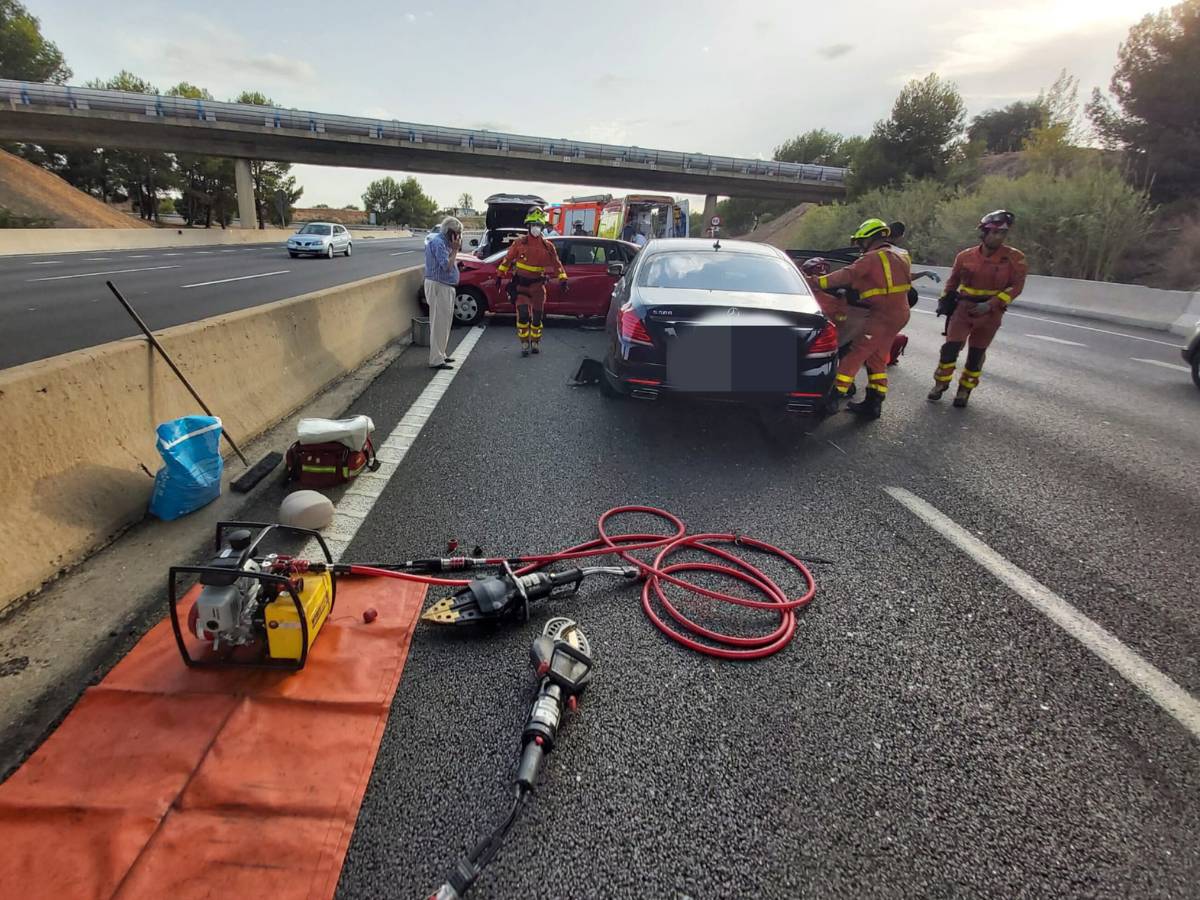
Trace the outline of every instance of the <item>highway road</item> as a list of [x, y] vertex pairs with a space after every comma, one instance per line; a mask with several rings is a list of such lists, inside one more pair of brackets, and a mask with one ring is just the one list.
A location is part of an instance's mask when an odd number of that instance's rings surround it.
[[133, 335], [138, 330], [105, 286], [105, 280], [113, 280], [153, 329], [169, 327], [294, 296], [420, 263], [423, 238], [378, 238], [356, 240], [351, 258], [290, 258], [281, 243], [224, 248], [203, 247], [0, 257], [0, 336], [0, 369]]
[[[550, 614], [576, 617], [591, 637], [600, 667], [578, 713], [567, 722], [533, 803], [471, 896], [562, 898], [1090, 897], [1192, 898], [1200, 876], [1200, 397], [1169, 334], [1011, 309], [968, 410], [925, 401], [942, 338], [928, 298], [918, 306], [881, 421], [862, 424], [846, 413], [822, 422], [727, 404], [615, 401], [567, 383], [582, 356], [602, 353], [603, 334], [552, 320], [539, 357], [521, 359], [510, 320], [455, 332], [457, 369], [431, 376], [421, 347], [403, 353], [347, 411], [372, 415], [381, 444], [434, 378], [450, 382], [435, 409], [421, 402], [408, 451], [361, 524], [342, 561], [381, 561], [441, 554], [449, 537], [496, 554], [552, 550], [591, 538], [599, 514], [622, 503], [657, 505], [679, 515], [693, 531], [734, 531], [832, 562], [813, 566], [819, 587], [791, 645], [774, 657], [751, 663], [718, 662], [667, 642], [646, 619], [635, 588], [601, 581], [535, 612], [532, 623], [473, 637], [418, 627], [341, 875], [340, 899], [427, 896], [504, 810], [533, 686], [528, 643]], [[283, 268], [330, 272], [344, 262], [275, 260], [231, 253], [229, 275]], [[685, 601], [684, 608], [717, 628], [764, 620]], [[248, 521], [274, 520], [284, 489], [270, 486], [243, 514]], [[417, 241], [361, 253], [386, 268]]]
[[[603, 336], [563, 324], [549, 327], [543, 356], [522, 360], [509, 322], [495, 322], [464, 352], [448, 389], [360, 528], [344, 560], [382, 560], [441, 552], [448, 536], [497, 554], [558, 548], [587, 539], [602, 511], [625, 502], [657, 505], [676, 513], [694, 530], [743, 532], [833, 563], [815, 566], [819, 589], [788, 649], [770, 659], [742, 664], [718, 662], [666, 642], [645, 618], [634, 589], [599, 581], [537, 613], [532, 624], [471, 638], [418, 628], [341, 878], [338, 897], [425, 896], [504, 810], [531, 691], [527, 646], [546, 615], [570, 614], [588, 629], [601, 666], [579, 712], [565, 726], [536, 800], [476, 890], [479, 897], [1194, 897], [1200, 868], [1200, 398], [1167, 335], [1021, 312], [1017, 303], [994, 346], [981, 387], [966, 411], [925, 401], [941, 337], [933, 315], [916, 314], [882, 421], [863, 425], [845, 413], [821, 424], [729, 405], [605, 400], [597, 391], [566, 386], [581, 356], [600, 353]], [[353, 406], [375, 417], [383, 439], [430, 380], [423, 352], [406, 352]], [[248, 517], [271, 515], [280, 497], [268, 496]], [[688, 605], [719, 626], [731, 617]]]

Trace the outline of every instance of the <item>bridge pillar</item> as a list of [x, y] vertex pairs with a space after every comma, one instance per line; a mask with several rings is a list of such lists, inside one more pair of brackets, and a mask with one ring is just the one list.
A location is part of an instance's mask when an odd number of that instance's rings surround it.
[[244, 229], [256, 229], [257, 225], [256, 205], [250, 163], [249, 159], [234, 159], [237, 200], [240, 220], [240, 227]]
[[718, 196], [710, 194], [705, 197], [702, 216], [703, 218], [702, 226], [705, 230], [709, 227], [709, 223], [712, 217], [716, 215], [716, 211]]

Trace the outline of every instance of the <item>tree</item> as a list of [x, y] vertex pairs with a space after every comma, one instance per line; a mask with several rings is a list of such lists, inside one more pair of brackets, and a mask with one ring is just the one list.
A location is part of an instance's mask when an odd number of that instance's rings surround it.
[[63, 84], [71, 78], [72, 73], [58, 47], [42, 35], [39, 20], [30, 14], [24, 6], [15, 0], [0, 0], [0, 77], [17, 80]]
[[365, 209], [376, 214], [377, 222], [381, 224], [396, 223], [424, 226], [431, 223], [437, 211], [437, 204], [425, 194], [416, 178], [410, 177], [399, 183], [390, 176], [371, 182], [362, 198]]
[[322, 203], [314, 204], [312, 208], [317, 209], [329, 209], [333, 208], [328, 204]]
[[385, 224], [389, 219], [390, 210], [397, 204], [402, 195], [401, 185], [391, 176], [386, 176], [370, 183], [361, 198], [365, 209], [370, 213], [375, 213], [378, 224]]
[[459, 196], [457, 203], [457, 207], [460, 209], [473, 209], [473, 196], [469, 193], [464, 193]]
[[343, 210], [348, 210], [359, 211], [360, 207], [356, 204], [350, 203], [342, 207]]
[[[158, 218], [158, 202], [160, 195], [176, 186], [175, 161], [168, 153], [114, 150], [105, 152], [103, 158], [113, 182], [123, 186], [130, 200], [143, 219]], [[85, 87], [153, 94], [159, 93], [153, 85], [130, 72], [123, 70], [108, 80], [98, 79], [85, 83]]]
[[858, 146], [859, 138], [845, 138], [840, 134], [822, 129], [814, 129], [788, 140], [774, 149], [773, 159], [777, 161], [846, 167], [850, 164], [851, 158], [847, 150], [848, 143], [852, 149]]
[[[225, 158], [184, 153], [176, 154], [176, 183], [182, 195], [173, 204], [188, 226], [203, 224], [207, 229], [212, 226], [214, 214], [221, 228], [229, 225], [236, 202], [235, 177], [232, 162]], [[184, 81], [167, 90], [167, 95], [200, 100], [213, 100], [212, 95], [207, 90]]]
[[871, 188], [898, 183], [905, 178], [939, 178], [959, 152], [965, 117], [965, 106], [956, 86], [933, 73], [925, 78], [908, 82], [896, 99], [889, 119], [876, 124], [871, 136], [857, 153], [850, 187], [853, 192], [860, 193]]
[[1196, 74], [1200, 69], [1200, 0], [1187, 0], [1171, 8], [1145, 17], [1130, 29], [1128, 38], [1120, 47], [1117, 64], [1110, 85], [1118, 110], [1096, 89], [1088, 106], [1088, 115], [1097, 131], [1110, 145], [1124, 148], [1137, 176], [1150, 183], [1153, 199], [1164, 202], [1200, 194], [1200, 157], [1195, 150], [1200, 137], [1200, 94], [1196, 87]]
[[973, 118], [967, 132], [968, 139], [973, 143], [983, 142], [988, 152], [997, 153], [1020, 151], [1035, 130], [1048, 124], [1047, 108], [1041, 101], [1018, 101], [1000, 109], [989, 109]]
[[[291, 223], [295, 203], [303, 193], [303, 188], [297, 187], [295, 177], [290, 175], [291, 164], [286, 162], [251, 160], [251, 175], [254, 191], [254, 200], [259, 229], [264, 229], [268, 221], [283, 227]], [[275, 106], [269, 97], [256, 91], [244, 91], [233, 102], [264, 106]]]

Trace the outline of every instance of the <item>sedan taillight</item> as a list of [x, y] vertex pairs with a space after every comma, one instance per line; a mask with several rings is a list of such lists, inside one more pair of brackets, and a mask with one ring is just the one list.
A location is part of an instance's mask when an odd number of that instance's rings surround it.
[[647, 346], [653, 346], [653, 341], [644, 324], [628, 304], [620, 309], [619, 325], [621, 337], [631, 343]]
[[828, 355], [835, 354], [839, 348], [837, 327], [834, 323], [828, 322], [808, 348], [808, 356]]

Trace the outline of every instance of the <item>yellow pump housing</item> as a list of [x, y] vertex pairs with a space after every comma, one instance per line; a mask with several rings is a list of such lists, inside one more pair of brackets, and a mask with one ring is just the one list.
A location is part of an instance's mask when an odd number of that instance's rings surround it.
[[303, 631], [294, 600], [287, 591], [283, 591], [264, 608], [264, 620], [266, 631], [269, 657], [273, 659], [298, 661], [304, 658], [332, 609], [333, 595], [332, 575], [328, 572], [305, 574], [298, 594], [307, 624], [307, 647], [302, 642]]

